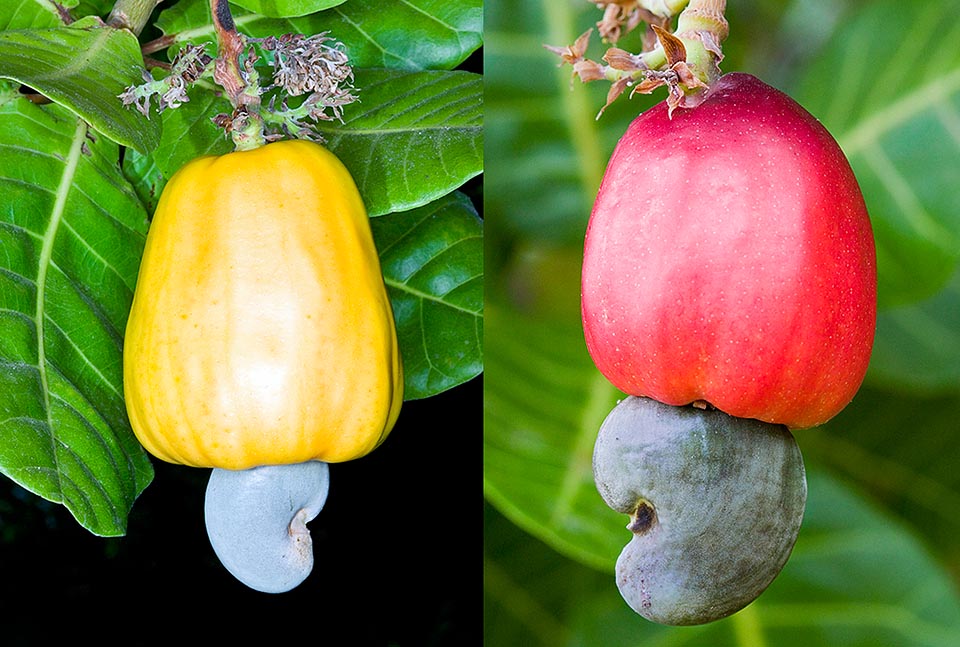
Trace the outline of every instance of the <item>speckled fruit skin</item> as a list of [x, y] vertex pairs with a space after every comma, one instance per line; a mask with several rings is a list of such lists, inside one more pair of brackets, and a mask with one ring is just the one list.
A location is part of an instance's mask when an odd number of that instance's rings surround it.
[[705, 103], [691, 110], [677, 109], [670, 119], [663, 103], [638, 116], [618, 143], [607, 168], [586, 232], [582, 278], [582, 315], [587, 347], [599, 370], [620, 390], [676, 406], [704, 400], [730, 415], [786, 425], [792, 429], [811, 427], [829, 420], [850, 402], [864, 378], [872, 347], [876, 316], [876, 263], [872, 229], [857, 181], [838, 144], [816, 119], [786, 95], [747, 74], [732, 73], [719, 78]]

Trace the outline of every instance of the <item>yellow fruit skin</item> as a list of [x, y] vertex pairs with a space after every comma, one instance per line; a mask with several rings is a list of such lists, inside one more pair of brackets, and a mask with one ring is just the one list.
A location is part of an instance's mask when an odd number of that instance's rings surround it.
[[403, 400], [403, 378], [395, 326], [365, 208], [349, 172], [333, 154], [315, 143], [284, 140], [253, 150], [195, 159], [175, 174], [165, 187], [150, 227], [125, 337], [123, 390], [133, 431], [148, 451], [162, 460], [198, 467], [235, 469], [318, 460], [335, 463], [361, 457], [378, 446], [393, 427]]

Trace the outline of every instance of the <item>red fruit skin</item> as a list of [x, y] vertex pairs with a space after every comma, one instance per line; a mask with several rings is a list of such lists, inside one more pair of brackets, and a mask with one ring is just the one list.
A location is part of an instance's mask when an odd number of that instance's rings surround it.
[[803, 429], [825, 423], [849, 403], [863, 381], [872, 348], [876, 318], [876, 262], [872, 228], [857, 181], [840, 147], [821, 124], [788, 96], [745, 73], [730, 73], [717, 80], [706, 101], [694, 109], [676, 109], [670, 119], [664, 102], [642, 114], [629, 127], [611, 157], [588, 224], [584, 250], [581, 303], [586, 345], [597, 367], [619, 390], [675, 406], [702, 400], [729, 414]]

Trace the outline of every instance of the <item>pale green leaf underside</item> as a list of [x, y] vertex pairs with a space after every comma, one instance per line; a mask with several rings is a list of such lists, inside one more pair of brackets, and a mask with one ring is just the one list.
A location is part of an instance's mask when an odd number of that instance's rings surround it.
[[396, 320], [404, 367], [405, 399], [426, 398], [468, 381], [483, 371], [483, 239], [482, 224], [468, 198], [461, 193], [454, 193], [418, 209], [374, 219], [371, 222]]
[[936, 394], [949, 393], [960, 394], [960, 267], [945, 286], [933, 296], [913, 304], [888, 308], [879, 312], [876, 337], [868, 375], [868, 383], [915, 393]]
[[[806, 514], [796, 546], [782, 573], [752, 605], [727, 619], [694, 627], [667, 627], [647, 622], [630, 610], [618, 593], [612, 572], [596, 573], [570, 562], [543, 547], [527, 549], [523, 537], [515, 537], [512, 544], [501, 538], [497, 552], [485, 552], [485, 636], [498, 636], [499, 644], [519, 644], [518, 635], [531, 647], [566, 645], [613, 647], [703, 645], [714, 647], [844, 645], [882, 645], [886, 647], [948, 647], [960, 643], [960, 601], [951, 582], [924, 548], [903, 526], [892, 521], [844, 484], [815, 469], [808, 473], [809, 494]], [[609, 530], [625, 543], [630, 534], [621, 526]], [[500, 523], [500, 532], [509, 531]]]
[[59, 106], [38, 107], [23, 99], [12, 99], [0, 106], [0, 365], [0, 470], [25, 488], [49, 500], [63, 503], [84, 527], [97, 535], [123, 535], [131, 505], [152, 478], [152, 466], [128, 425], [122, 393], [122, 338], [146, 231], [146, 213], [117, 168], [118, 147], [104, 137], [94, 138], [87, 125]]
[[0, 76], [15, 80], [32, 88], [69, 109], [92, 125], [96, 130], [118, 143], [145, 152], [151, 150], [159, 140], [160, 130], [158, 121], [147, 121], [136, 111], [123, 106], [117, 96], [128, 86], [141, 83], [142, 59], [136, 38], [128, 31], [95, 26], [95, 21], [85, 20], [68, 27], [0, 32]]
[[595, 368], [587, 352], [578, 320], [562, 323], [525, 316], [495, 303], [488, 302], [486, 312], [484, 423], [484, 489], [487, 496], [516, 523], [564, 553], [599, 568], [611, 568], [622, 543], [618, 532], [609, 531], [624, 525], [622, 516], [608, 509], [595, 489], [592, 471], [592, 449], [601, 423], [621, 395]]
[[[960, 1], [937, 2], [889, 0], [867, 5], [844, 24], [826, 50], [810, 68], [796, 98], [836, 136], [858, 176], [876, 232], [881, 306], [899, 304], [929, 296], [932, 289], [945, 283], [960, 260], [960, 197], [956, 161], [960, 155], [960, 49], [955, 44], [960, 41]], [[901, 25], [893, 42], [877, 37], [891, 24]]]
[[[234, 11], [234, 19], [238, 30], [247, 35], [257, 37], [278, 36], [285, 33], [314, 34], [325, 32], [342, 43], [352, 65], [358, 68], [390, 68], [412, 70], [455, 68], [482, 45], [482, 4], [480, 0], [468, 0], [453, 2], [446, 0], [405, 0], [384, 3], [378, 0], [351, 0], [328, 10], [298, 18], [278, 19], [239, 10]], [[215, 34], [211, 25], [208, 0], [181, 0], [177, 4], [162, 13], [156, 25], [165, 33], [175, 38], [175, 49], [184, 43], [216, 43]]]

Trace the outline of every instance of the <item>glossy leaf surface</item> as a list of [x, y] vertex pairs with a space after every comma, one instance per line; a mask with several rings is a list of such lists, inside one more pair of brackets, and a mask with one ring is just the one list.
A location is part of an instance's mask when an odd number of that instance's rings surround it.
[[[278, 19], [262, 13], [250, 13], [238, 8], [233, 11], [238, 30], [255, 38], [286, 33], [315, 34], [329, 31], [331, 35], [343, 43], [352, 65], [361, 68], [390, 68], [411, 70], [455, 68], [482, 45], [482, 3], [478, 0], [451, 2], [444, 0], [409, 0], [385, 3], [374, 0], [350, 0], [325, 11], [299, 17]], [[174, 40], [173, 48], [178, 50], [182, 43], [215, 43], [215, 34], [211, 25], [208, 0], [182, 0], [162, 13], [156, 25]]]
[[22, 30], [0, 31], [0, 75], [26, 85], [68, 108], [103, 134], [119, 143], [145, 152], [155, 146], [160, 136], [159, 125], [156, 121], [142, 123], [142, 117], [136, 112], [125, 108], [116, 98], [127, 86], [141, 83], [142, 60], [136, 39], [127, 31], [98, 26], [92, 21], [82, 21], [67, 27]]
[[482, 128], [483, 88], [482, 77], [474, 73], [433, 71], [405, 73], [363, 69], [357, 73], [357, 85], [362, 88], [363, 101], [353, 106], [342, 127], [322, 125], [318, 128], [327, 139], [328, 145], [343, 161], [355, 179], [372, 217], [396, 211], [403, 211], [421, 206], [448, 193], [479, 174], [483, 168], [483, 135]]
[[274, 17], [288, 17], [299, 16], [323, 10], [343, 3], [346, 0], [231, 0], [232, 3], [251, 11], [264, 15]]
[[374, 219], [371, 223], [396, 321], [404, 365], [405, 399], [425, 398], [467, 381], [480, 373], [483, 367], [482, 322], [483, 310], [482, 224], [467, 196], [457, 192], [415, 210]]
[[[99, 535], [123, 535], [130, 506], [152, 477], [152, 466], [129, 428], [123, 402], [121, 356], [122, 338], [145, 235], [147, 215], [111, 159], [117, 157], [117, 147], [104, 137], [98, 137], [71, 113], [56, 106], [39, 107], [16, 98], [0, 106], [0, 259], [0, 297], [4, 303], [0, 312], [0, 406], [4, 412], [0, 440], [0, 470], [32, 492], [67, 506], [82, 525]], [[29, 143], [44, 141], [43, 150]]]

